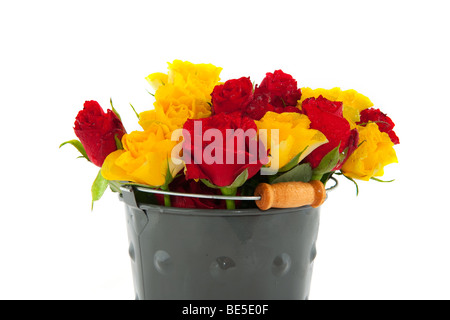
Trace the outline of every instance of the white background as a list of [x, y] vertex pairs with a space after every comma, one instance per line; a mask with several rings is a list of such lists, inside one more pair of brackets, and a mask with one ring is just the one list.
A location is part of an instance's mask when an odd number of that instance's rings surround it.
[[166, 62], [180, 59], [198, 63], [211, 63], [223, 67], [222, 80], [249, 76], [258, 83], [266, 72], [282, 69], [296, 78], [301, 86], [354, 89], [370, 97], [375, 104], [394, 119], [401, 143], [396, 149], [400, 163], [387, 168], [385, 178], [397, 180], [392, 184], [360, 183], [360, 195], [356, 198], [353, 184], [345, 179], [323, 207], [318, 246], [310, 299], [450, 299], [450, 223], [447, 186], [450, 105], [449, 98], [450, 53], [448, 33], [450, 29], [448, 1], [248, 1], [40, 1], [0, 1], [0, 128], [1, 132], [0, 237], [0, 299], [134, 299], [123, 206], [110, 191], [90, 212], [90, 186], [99, 169], [80, 159], [71, 145], [58, 150], [59, 143], [76, 137], [72, 129], [75, 117], [85, 100], [97, 100], [105, 109], [112, 98], [129, 132], [139, 128], [129, 102], [139, 111], [150, 109], [153, 102], [144, 79], [149, 73], [166, 70]]

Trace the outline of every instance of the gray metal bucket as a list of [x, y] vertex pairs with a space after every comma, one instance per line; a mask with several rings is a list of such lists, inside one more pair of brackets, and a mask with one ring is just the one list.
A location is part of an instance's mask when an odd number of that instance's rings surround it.
[[122, 199], [125, 203], [128, 234], [130, 243], [129, 252], [131, 259], [136, 299], [141, 300], [274, 300], [278, 299], [301, 300], [308, 300], [314, 259], [316, 255], [316, 242], [318, 234], [320, 208], [305, 207], [285, 209], [272, 209], [263, 212], [258, 209], [231, 210], [216, 210], [168, 208], [150, 204], [144, 199], [148, 196], [133, 188], [123, 192]]

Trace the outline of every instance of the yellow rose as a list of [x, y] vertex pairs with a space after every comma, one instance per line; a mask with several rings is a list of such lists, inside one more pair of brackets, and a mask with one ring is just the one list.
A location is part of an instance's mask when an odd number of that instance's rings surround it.
[[164, 113], [177, 112], [187, 113], [188, 117], [194, 119], [209, 117], [211, 114], [211, 109], [210, 105], [211, 99], [211, 91], [208, 96], [199, 90], [204, 90], [204, 88], [200, 89], [195, 93], [191, 90], [194, 88], [189, 88], [183, 85], [168, 84], [160, 87], [156, 92], [155, 95], [156, 102], [154, 104], [155, 109], [161, 109]]
[[157, 90], [159, 87], [168, 83], [168, 75], [163, 73], [154, 73], [152, 74], [151, 74], [145, 78], [150, 85], [151, 85], [154, 90]]
[[155, 123], [160, 123], [168, 126], [168, 127], [171, 132], [177, 129], [182, 128], [184, 124], [191, 114], [186, 106], [171, 106], [166, 113], [160, 108], [155, 109], [147, 111], [140, 113], [139, 118], [140, 118], [139, 123], [145, 131]]
[[146, 79], [155, 90], [156, 88], [154, 107], [158, 114], [163, 113], [171, 118], [184, 119], [183, 123], [188, 119], [197, 119], [211, 116], [211, 93], [220, 80], [219, 76], [222, 69], [210, 64], [196, 64], [176, 60], [172, 63], [169, 63], [168, 74], [156, 73], [149, 75]]
[[350, 124], [352, 129], [356, 127], [356, 123], [360, 121], [360, 112], [373, 106], [373, 104], [370, 99], [363, 95], [352, 89], [343, 91], [337, 87], [332, 89], [326, 89], [318, 88], [320, 89], [302, 88], [302, 96], [299, 105], [300, 109], [303, 101], [307, 99], [312, 97], [317, 98], [321, 95], [325, 98], [331, 101], [338, 101], [343, 102], [343, 116], [348, 120]]
[[[147, 126], [146, 131], [135, 131], [129, 134], [124, 135], [122, 139], [124, 150], [118, 150], [109, 155], [106, 159], [102, 167], [102, 175], [106, 180], [130, 181], [157, 187], [162, 186], [168, 183], [171, 177], [175, 177], [184, 166], [182, 163], [176, 165], [171, 157], [172, 150], [178, 141], [171, 141], [171, 131], [167, 125], [155, 121]], [[170, 176], [167, 175], [170, 171]]]
[[[270, 150], [271, 162], [272, 169], [277, 169], [282, 168], [297, 156], [303, 151], [297, 163], [300, 162], [316, 148], [328, 142], [327, 138], [320, 131], [309, 128], [310, 124], [309, 118], [305, 115], [297, 113], [284, 113], [280, 114], [272, 112], [267, 112], [261, 120], [255, 122], [260, 133], [262, 129], [267, 129], [267, 149]], [[272, 141], [271, 129], [278, 129], [278, 133], [279, 141]], [[274, 165], [278, 162], [278, 166]]]
[[222, 69], [211, 64], [194, 64], [188, 61], [174, 60], [173, 63], [169, 63], [168, 83], [186, 82], [184, 83], [190, 82], [194, 80], [193, 82], [202, 83], [201, 87], [205, 88], [208, 94], [210, 94], [215, 85], [221, 80], [219, 76]]
[[357, 128], [359, 132], [359, 146], [346, 161], [341, 169], [342, 172], [348, 177], [356, 179], [368, 181], [372, 177], [381, 177], [384, 173], [384, 167], [389, 164], [398, 162], [395, 150], [393, 149], [394, 144], [390, 139], [388, 134], [380, 131], [377, 124], [373, 123], [369, 123], [365, 127], [359, 126]]

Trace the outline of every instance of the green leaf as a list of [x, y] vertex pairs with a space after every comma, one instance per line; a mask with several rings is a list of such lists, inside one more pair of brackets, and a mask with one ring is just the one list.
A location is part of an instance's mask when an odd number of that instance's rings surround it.
[[121, 188], [121, 186], [120, 182], [116, 181], [108, 181], [109, 183], [110, 188], [112, 192], [116, 192], [121, 193], [120, 186]]
[[83, 157], [89, 161], [90, 161], [88, 157], [84, 147], [80, 141], [78, 140], [69, 140], [71, 141], [67, 141], [61, 144], [59, 147], [60, 148], [65, 145], [67, 144], [71, 144], [72, 145], [81, 153], [82, 157]]
[[247, 181], [248, 177], [248, 169], [245, 169], [235, 180], [230, 186], [227, 187], [232, 188], [236, 188], [240, 187]]
[[92, 205], [91, 209], [93, 210], [94, 202], [100, 200], [108, 186], [109, 186], [109, 181], [102, 177], [101, 170], [100, 170], [93, 184], [91, 189], [92, 199]]
[[354, 183], [356, 187], [356, 194], [358, 197], [359, 193], [359, 187], [356, 181], [352, 178], [345, 175], [343, 175], [343, 176]]
[[114, 137], [116, 145], [117, 150], [122, 150], [124, 149], [121, 141], [118, 137], [117, 133]]
[[306, 163], [301, 165], [300, 165], [289, 171], [288, 172], [281, 175], [272, 181], [271, 184], [273, 184], [283, 182], [307, 182], [311, 181], [312, 176], [313, 172], [311, 168], [310, 164]]
[[121, 117], [120, 115], [114, 107], [113, 105], [112, 98], [110, 98], [110, 103], [112, 110], [113, 111], [120, 121], [121, 121]]
[[300, 158], [303, 153], [309, 146], [307, 146], [288, 163], [280, 169], [279, 168], [279, 172], [286, 172], [290, 170], [296, 166], [298, 165], [299, 161]]
[[395, 181], [395, 179], [389, 180], [387, 181], [383, 180], [373, 177], [370, 178], [370, 179], [378, 182], [385, 183], [390, 183]]
[[218, 189], [221, 188], [211, 183], [209, 180], [205, 179], [200, 179], [207, 187], [215, 189]]
[[248, 179], [248, 169], [246, 169], [239, 175], [231, 185], [224, 187], [219, 187], [210, 182], [209, 180], [205, 179], [200, 179], [205, 185], [211, 188], [217, 189], [228, 188], [238, 188], [242, 186]]
[[347, 149], [346, 147], [342, 153], [340, 153], [338, 163], [342, 163], [347, 157], [348, 152], [349, 148], [347, 146]]
[[138, 119], [139, 120], [140, 120], [140, 116], [137, 112], [133, 105], [130, 103], [130, 105]]
[[340, 159], [340, 153], [339, 151], [340, 145], [339, 145], [328, 153], [321, 161], [319, 165], [314, 169], [313, 175], [322, 175], [326, 173], [330, 172], [335, 168], [338, 163]]
[[325, 185], [335, 172], [331, 172], [324, 174], [321, 179], [321, 182]]

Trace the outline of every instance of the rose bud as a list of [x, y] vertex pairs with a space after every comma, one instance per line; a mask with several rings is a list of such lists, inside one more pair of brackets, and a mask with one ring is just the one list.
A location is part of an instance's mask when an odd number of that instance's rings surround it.
[[76, 118], [74, 129], [76, 135], [80, 140], [85, 149], [87, 155], [90, 161], [97, 166], [101, 167], [106, 157], [111, 153], [117, 150], [116, 138], [120, 141], [122, 137], [126, 132], [121, 121], [113, 111], [109, 110], [105, 113], [97, 101], [86, 101], [84, 104], [84, 108], [78, 114]]

